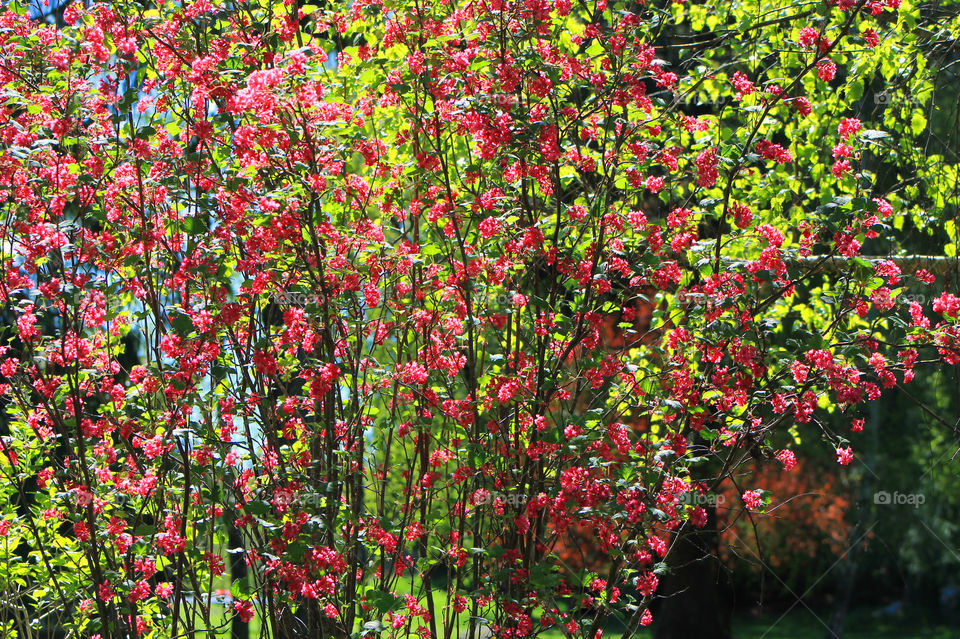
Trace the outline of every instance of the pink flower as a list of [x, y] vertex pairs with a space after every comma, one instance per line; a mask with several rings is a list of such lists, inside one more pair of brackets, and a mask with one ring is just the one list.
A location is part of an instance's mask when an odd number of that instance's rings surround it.
[[873, 201], [877, 206], [877, 212], [884, 218], [886, 218], [893, 214], [893, 209], [889, 202], [882, 198], [874, 198]]
[[810, 367], [796, 360], [791, 366], [793, 377], [797, 384], [802, 384], [806, 382]]
[[936, 277], [931, 273], [924, 269], [920, 269], [915, 274], [918, 280], [926, 284], [932, 284], [936, 281]]
[[838, 463], [845, 466], [849, 464], [852, 460], [854, 456], [851, 448], [849, 447], [842, 448], [838, 447], [836, 450]]
[[696, 506], [690, 514], [689, 520], [692, 525], [697, 528], [701, 528], [705, 527], [708, 521], [708, 516], [706, 510], [702, 507]]
[[758, 490], [751, 490], [743, 493], [742, 497], [745, 504], [749, 509], [754, 510], [758, 509], [762, 503], [762, 493]]
[[798, 97], [793, 100], [792, 103], [800, 115], [804, 117], [808, 116], [812, 111], [812, 106], [808, 98], [802, 97]]
[[801, 47], [808, 48], [816, 44], [820, 36], [816, 29], [808, 26], [809, 27], [803, 27], [800, 31], [798, 39], [798, 43]]
[[108, 580], [104, 583], [99, 585], [98, 590], [98, 596], [101, 600], [106, 601], [110, 601], [116, 595]]
[[831, 60], [827, 59], [818, 63], [817, 68], [817, 74], [820, 79], [826, 81], [831, 81], [835, 76], [837, 69], [836, 64]]
[[838, 134], [842, 136], [844, 139], [848, 139], [852, 135], [859, 131], [861, 127], [861, 121], [856, 118], [843, 118], [838, 126]]
[[553, 125], [542, 128], [539, 135], [540, 149], [542, 155], [545, 161], [553, 163], [561, 157], [561, 150], [557, 141], [557, 127]]
[[757, 153], [761, 154], [765, 159], [773, 159], [779, 164], [783, 164], [790, 163], [793, 158], [789, 151], [781, 145], [772, 143], [767, 140], [760, 140], [757, 144], [756, 149]]
[[834, 176], [838, 179], [842, 179], [851, 169], [851, 163], [847, 159], [842, 159], [835, 162], [832, 168], [832, 172]]
[[935, 299], [932, 306], [934, 312], [950, 317], [957, 317], [960, 313], [960, 298], [951, 293], [944, 293]]
[[519, 384], [515, 380], [510, 380], [502, 385], [499, 390], [497, 395], [499, 403], [504, 404], [512, 400], [515, 395], [519, 392], [520, 388]]
[[20, 339], [25, 342], [30, 343], [39, 332], [36, 326], [37, 320], [34, 314], [34, 305], [25, 306], [23, 313], [16, 321]]
[[479, 230], [483, 239], [489, 239], [497, 234], [501, 227], [501, 223], [495, 217], [488, 217], [479, 224]]
[[851, 154], [852, 150], [850, 146], [843, 143], [841, 143], [834, 146], [833, 151], [833, 158], [842, 158], [847, 157]]
[[699, 153], [696, 159], [697, 171], [698, 171], [697, 184], [702, 187], [709, 187], [716, 184], [719, 174], [717, 168], [718, 160], [716, 154], [716, 149], [712, 148], [703, 151]]
[[735, 97], [739, 100], [744, 96], [754, 92], [754, 84], [746, 75], [739, 71], [736, 71], [732, 77], [731, 82], [738, 91]]
[[252, 359], [257, 371], [265, 375], [275, 375], [278, 371], [278, 366], [276, 358], [269, 352], [262, 350], [258, 350], [254, 354]]
[[143, 450], [148, 459], [154, 459], [164, 453], [165, 449], [163, 443], [163, 435], [157, 435], [143, 442]]
[[753, 220], [753, 215], [751, 209], [747, 206], [743, 204], [733, 204], [732, 209], [737, 227], [743, 229], [749, 227]]
[[6, 360], [5, 359], [1, 365], [0, 363], [0, 372], [3, 376], [8, 377], [12, 377], [16, 373], [19, 362], [18, 358], [13, 357]]
[[875, 274], [879, 277], [885, 277], [889, 279], [889, 285], [897, 285], [900, 280], [901, 270], [892, 260], [880, 260], [875, 266]]
[[372, 282], [369, 282], [364, 285], [364, 296], [367, 306], [372, 308], [378, 306], [380, 303], [381, 297], [381, 293], [376, 284]]
[[643, 572], [635, 580], [635, 585], [639, 592], [645, 597], [652, 595], [658, 586], [659, 582], [657, 575], [651, 572]]
[[82, 542], [87, 541], [91, 538], [91, 536], [88, 525], [85, 521], [79, 521], [74, 524], [74, 532], [77, 539]]
[[780, 461], [786, 471], [790, 471], [797, 466], [796, 456], [792, 451], [784, 449], [780, 451], [776, 454], [776, 458]]
[[651, 625], [652, 621], [652, 615], [649, 609], [643, 611], [640, 622], [642, 626], [646, 627]]
[[234, 602], [233, 607], [235, 612], [240, 618], [242, 622], [249, 623], [255, 615], [252, 604], [249, 601], [239, 600]]
[[427, 370], [424, 366], [416, 362], [410, 362], [399, 369], [401, 380], [404, 384], [415, 385], [426, 383], [429, 377]]
[[128, 597], [131, 602], [139, 601], [149, 597], [151, 590], [150, 584], [146, 581], [142, 580], [135, 585], [131, 590]]

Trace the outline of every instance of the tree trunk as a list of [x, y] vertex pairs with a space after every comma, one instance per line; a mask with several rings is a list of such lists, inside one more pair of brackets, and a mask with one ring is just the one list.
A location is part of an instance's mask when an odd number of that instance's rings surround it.
[[702, 529], [697, 529], [686, 523], [681, 527], [668, 561], [670, 572], [662, 578], [659, 593], [661, 598], [654, 615], [654, 639], [731, 639], [732, 590], [727, 573], [723, 570], [717, 554], [719, 537], [716, 529], [715, 508], [708, 508], [708, 524]]
[[[231, 582], [247, 582], [247, 568], [242, 551], [244, 547], [243, 538], [231, 517], [227, 525], [228, 543], [229, 550], [233, 551], [229, 555]], [[249, 624], [240, 620], [239, 616], [234, 616], [231, 622], [231, 639], [249, 639]]]

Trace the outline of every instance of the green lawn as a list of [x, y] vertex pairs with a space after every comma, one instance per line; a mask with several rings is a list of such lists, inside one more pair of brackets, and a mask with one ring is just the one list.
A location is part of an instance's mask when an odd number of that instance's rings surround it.
[[[897, 618], [875, 614], [874, 610], [856, 610], [851, 612], [845, 625], [844, 639], [953, 639], [960, 635], [960, 629], [948, 627], [924, 620], [922, 614], [916, 613]], [[746, 616], [735, 618], [733, 626], [733, 639], [823, 639], [827, 634], [826, 624], [830, 623], [831, 611], [814, 610], [822, 622], [809, 611], [798, 606], [799, 610], [793, 610], [781, 619], [781, 614], [765, 614], [756, 618]]]
[[[914, 611], [900, 617], [878, 615], [874, 610], [853, 610], [847, 620], [843, 639], [954, 639], [960, 635], [960, 629], [947, 627], [925, 619], [922, 613]], [[823, 639], [828, 631], [824, 624], [829, 622], [830, 612], [816, 611], [824, 623], [820, 621], [808, 610], [800, 608], [787, 614], [767, 613], [755, 616], [744, 614], [735, 617], [733, 624], [733, 639]], [[563, 639], [563, 634], [556, 628], [538, 635], [539, 639]], [[604, 639], [617, 639], [620, 635], [621, 628], [612, 626], [605, 629]], [[251, 624], [251, 639], [259, 637], [260, 625], [258, 617]], [[202, 639], [221, 639], [229, 636], [229, 627], [218, 635], [206, 637]], [[638, 636], [647, 639], [652, 638], [652, 632], [646, 630]]]

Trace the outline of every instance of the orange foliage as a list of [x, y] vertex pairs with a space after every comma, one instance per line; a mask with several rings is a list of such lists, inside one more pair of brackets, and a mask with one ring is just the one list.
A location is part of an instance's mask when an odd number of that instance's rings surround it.
[[844, 518], [851, 504], [849, 492], [835, 473], [805, 468], [801, 461], [789, 473], [777, 464], [754, 464], [742, 467], [742, 476], [750, 477], [751, 485], [743, 486], [744, 490], [759, 487], [772, 492], [773, 499], [763, 512], [751, 512], [754, 528], [736, 489], [731, 482], [726, 482], [717, 499], [717, 518], [721, 536], [721, 556], [728, 564], [741, 556], [754, 560], [760, 557], [773, 568], [810, 560], [822, 552], [837, 556], [848, 548], [851, 526]]

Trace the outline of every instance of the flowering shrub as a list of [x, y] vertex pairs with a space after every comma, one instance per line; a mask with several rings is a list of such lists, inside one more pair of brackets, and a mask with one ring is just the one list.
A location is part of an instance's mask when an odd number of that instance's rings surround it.
[[[909, 165], [910, 141], [927, 126], [920, 105], [867, 117], [855, 104], [875, 75], [893, 81], [896, 61], [923, 57], [911, 34], [917, 10], [885, 2], [671, 4], [664, 8], [624, 2], [294, 2], [120, 2], [66, 6], [62, 29], [30, 18], [27, 6], [11, 3], [0, 16], [2, 259], [0, 290], [8, 319], [0, 365], [8, 432], [2, 443], [4, 633], [51, 622], [82, 637], [177, 637], [221, 626], [213, 592], [228, 585], [227, 616], [239, 625], [259, 617], [264, 636], [456, 636], [488, 624], [499, 637], [527, 637], [555, 625], [568, 637], [594, 637], [607, 619], [620, 619], [629, 636], [652, 621], [649, 608], [678, 526], [707, 524], [706, 511], [684, 496], [713, 489], [751, 455], [788, 456], [796, 424], [816, 423], [818, 411], [849, 411], [910, 376], [923, 348], [930, 360], [960, 363], [957, 298], [945, 293], [931, 305], [900, 303], [903, 287], [935, 285], [935, 276], [863, 258], [875, 237], [895, 241], [904, 221], [921, 215], [907, 192], [878, 183], [871, 163], [881, 158], [937, 196], [933, 169]], [[604, 556], [605, 574], [567, 567], [556, 554], [587, 530]], [[856, 438], [824, 431], [843, 464], [856, 456]], [[910, 79], [928, 100], [928, 74]], [[753, 43], [749, 61], [736, 56], [745, 38]]]

